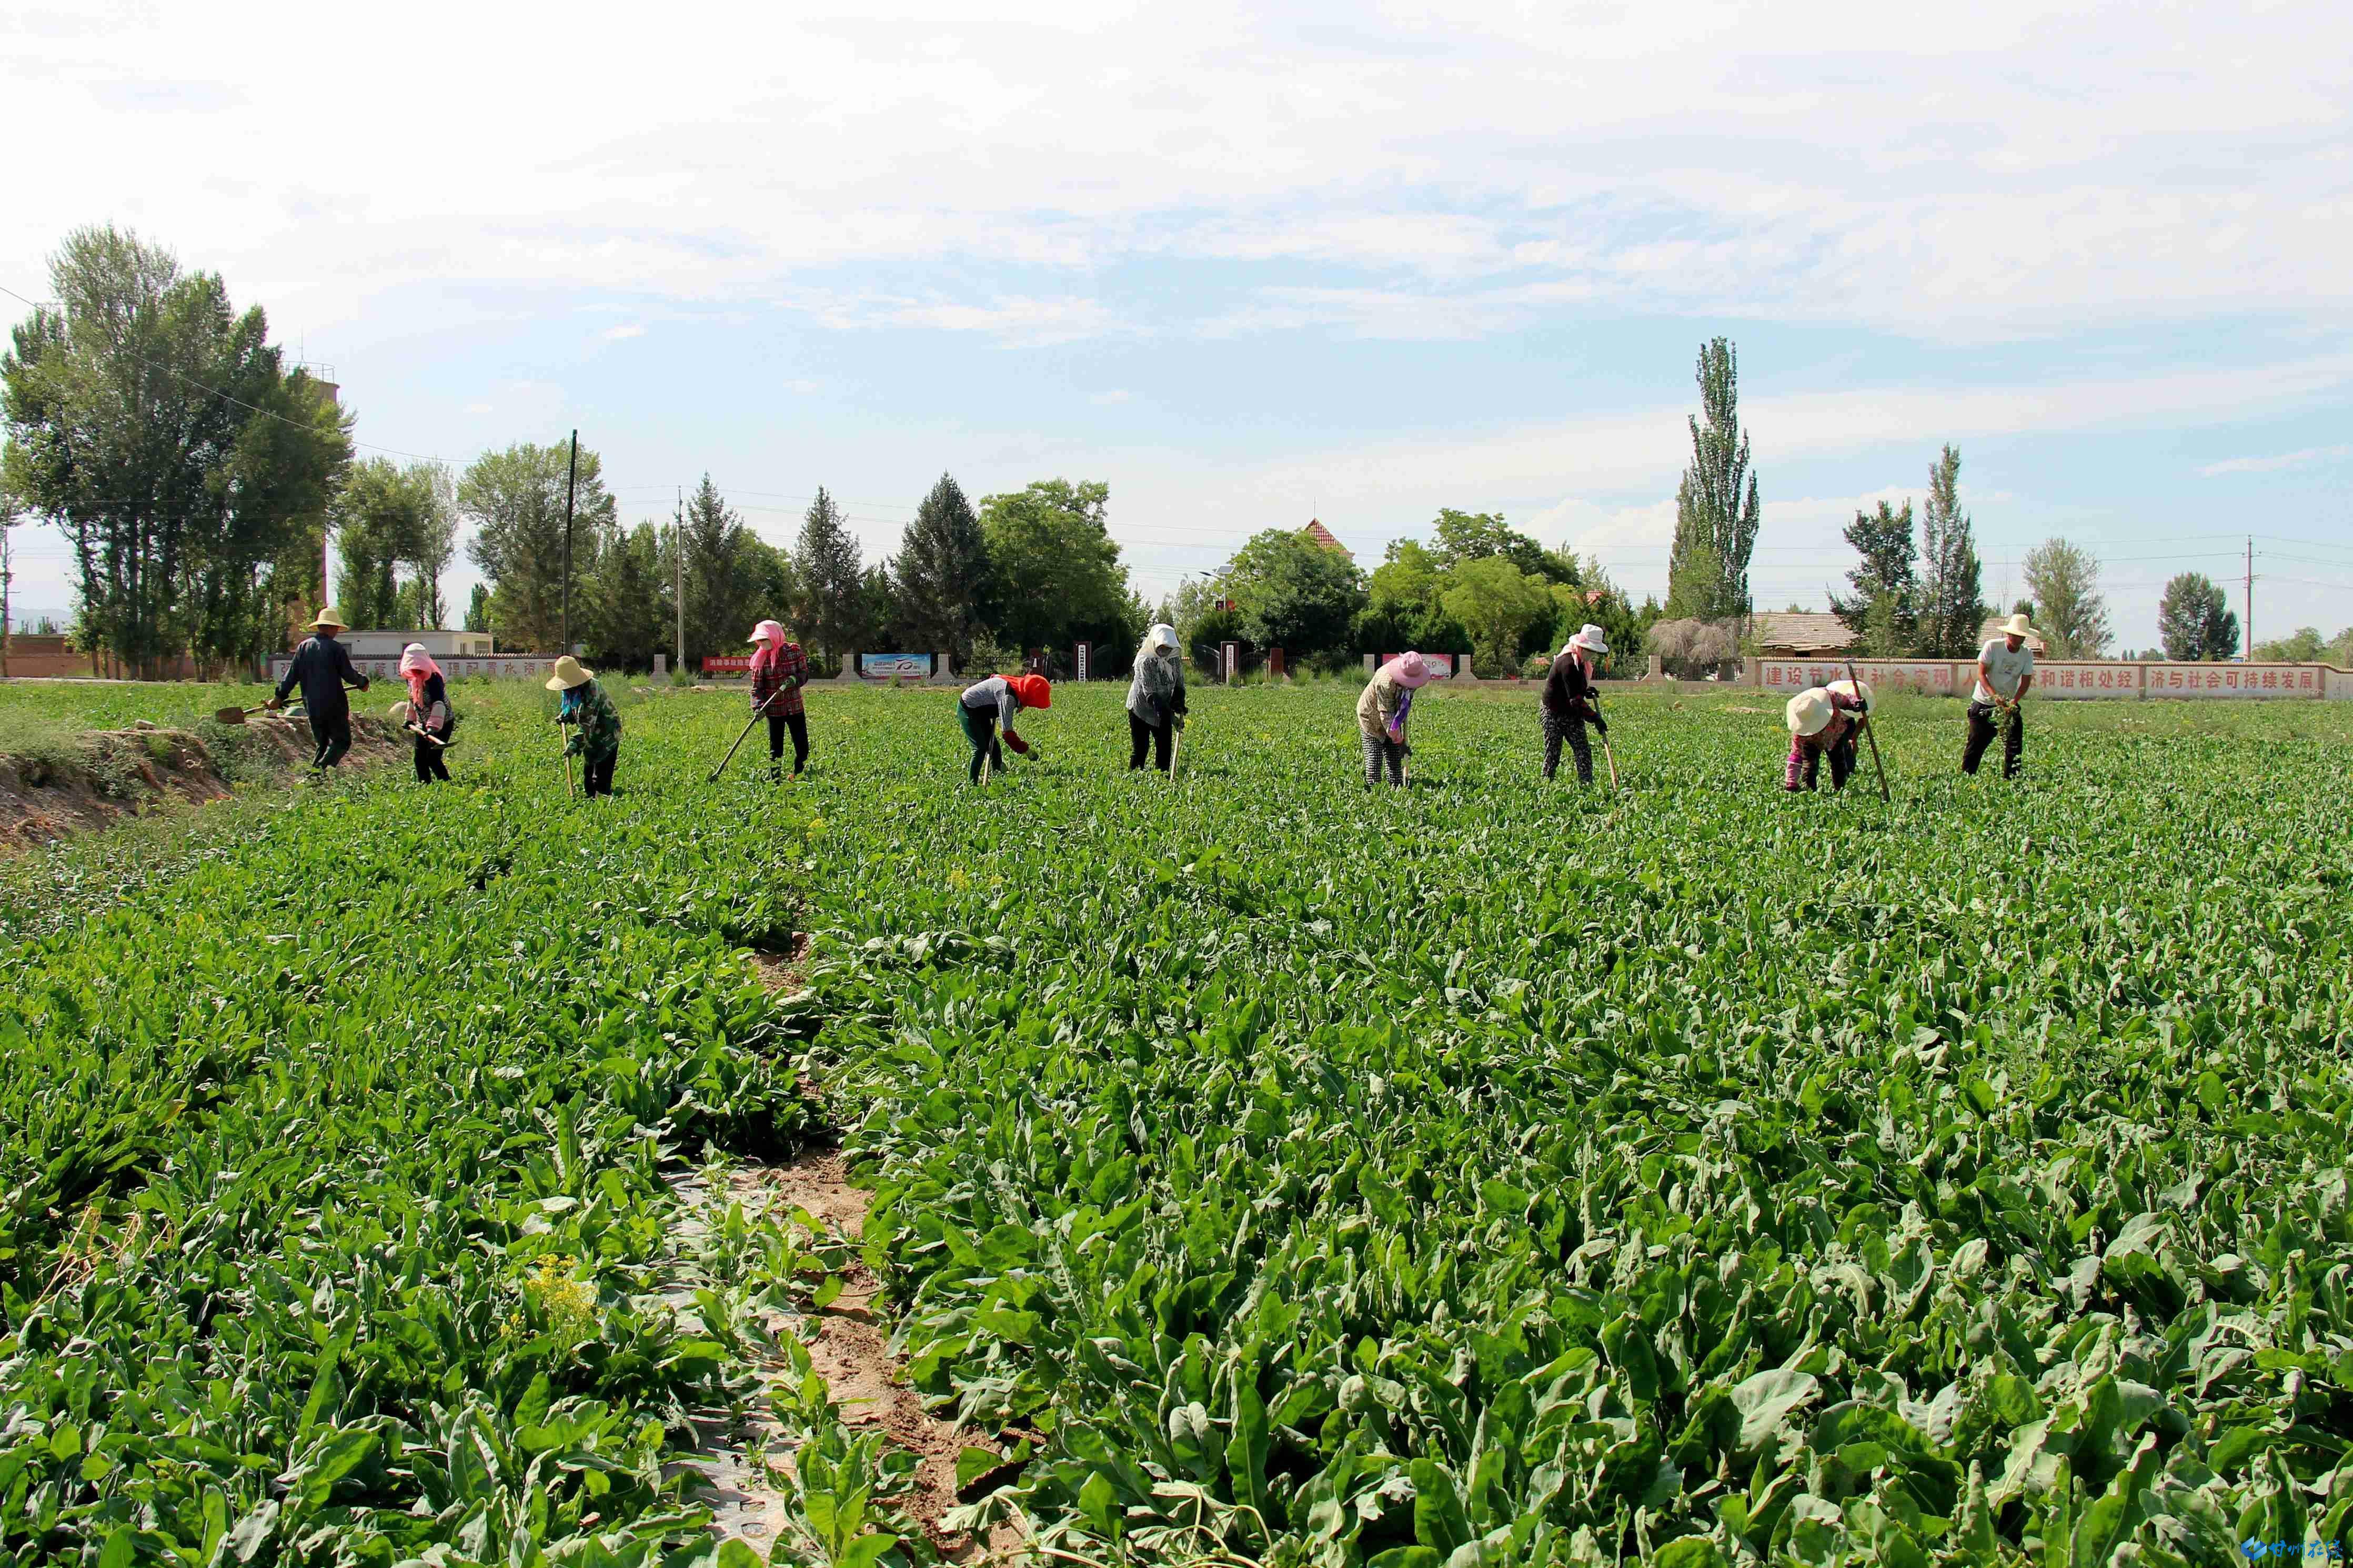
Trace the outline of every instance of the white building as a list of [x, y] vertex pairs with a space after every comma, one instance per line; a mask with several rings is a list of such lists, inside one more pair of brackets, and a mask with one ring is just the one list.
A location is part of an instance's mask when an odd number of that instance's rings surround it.
[[410, 642], [421, 644], [437, 661], [445, 658], [490, 657], [493, 654], [492, 638], [489, 633], [439, 630], [346, 630], [341, 637], [354, 658], [397, 658]]

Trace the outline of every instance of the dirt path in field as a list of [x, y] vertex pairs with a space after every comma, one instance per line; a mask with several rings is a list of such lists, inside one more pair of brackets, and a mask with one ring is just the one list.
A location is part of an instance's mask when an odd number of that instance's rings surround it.
[[[232, 796], [234, 777], [290, 779], [309, 764], [313, 746], [307, 727], [277, 717], [257, 716], [237, 728], [206, 725], [212, 742], [192, 730], [147, 725], [128, 730], [90, 731], [67, 755], [0, 755], [0, 856], [15, 854], [110, 826], [121, 819], [172, 805], [200, 805]], [[408, 748], [391, 738], [385, 725], [354, 714], [353, 746], [343, 765], [353, 769], [405, 757]], [[235, 749], [235, 757], [215, 755], [216, 747]]]
[[[895, 1444], [919, 1456], [914, 1489], [889, 1500], [916, 1521], [937, 1548], [959, 1563], [1011, 1562], [1019, 1557], [1018, 1533], [1000, 1526], [983, 1542], [944, 1528], [942, 1520], [958, 1502], [955, 1466], [965, 1447], [1003, 1450], [989, 1435], [931, 1416], [917, 1392], [905, 1384], [885, 1326], [873, 1309], [882, 1286], [862, 1260], [852, 1258], [840, 1296], [816, 1314], [816, 1336], [807, 1342], [812, 1363], [852, 1430], [880, 1429]], [[832, 1147], [812, 1147], [785, 1165], [743, 1167], [733, 1173], [726, 1197], [776, 1224], [786, 1224], [796, 1206], [856, 1247], [868, 1213], [869, 1194], [851, 1184], [847, 1159]], [[714, 1432], [705, 1445], [719, 1529], [769, 1550], [787, 1525], [786, 1502], [748, 1459], [749, 1444], [733, 1445]], [[771, 991], [789, 994], [804, 989], [805, 937], [790, 954], [754, 954], [762, 981]], [[776, 1439], [774, 1422], [759, 1415], [752, 1421], [755, 1437]], [[762, 1372], [772, 1379], [785, 1373], [782, 1360]], [[774, 1326], [784, 1331], [799, 1331], [781, 1314]], [[804, 1081], [811, 1100], [822, 1098]]]

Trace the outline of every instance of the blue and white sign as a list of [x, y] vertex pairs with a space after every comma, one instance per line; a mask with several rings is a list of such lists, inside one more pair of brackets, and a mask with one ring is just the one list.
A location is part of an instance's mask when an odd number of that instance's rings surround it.
[[868, 653], [858, 656], [858, 673], [864, 679], [878, 680], [902, 679], [920, 681], [928, 679], [934, 671], [932, 655], [920, 653]]

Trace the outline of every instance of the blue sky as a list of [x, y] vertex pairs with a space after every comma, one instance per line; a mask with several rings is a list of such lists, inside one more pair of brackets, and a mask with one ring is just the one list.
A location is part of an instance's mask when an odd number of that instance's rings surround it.
[[[822, 482], [881, 554], [944, 468], [976, 496], [1056, 474], [1111, 482], [1113, 531], [1153, 597], [1262, 528], [1321, 518], [1367, 563], [1445, 506], [1499, 510], [1542, 539], [1593, 553], [1636, 595], [1662, 588], [1698, 343], [1734, 337], [1767, 514], [1753, 575], [1760, 605], [1819, 606], [1851, 563], [1838, 529], [1859, 505], [1919, 493], [1940, 444], [1957, 443], [1992, 595], [2036, 541], [2063, 534], [2099, 554], [2120, 644], [2148, 645], [2163, 580], [2189, 568], [2237, 584], [2254, 533], [2256, 633], [2353, 624], [2353, 26], [2339, 5], [1978, 7], [1965, 17], [1827, 5], [1549, 7], [868, 5], [848, 11], [586, 7], [561, 37], [526, 14], [422, 5], [385, 17], [248, 4], [233, 14], [100, 3], [0, 17], [0, 86], [34, 122], [78, 126], [65, 155], [11, 165], [0, 284], [38, 296], [56, 238], [84, 221], [132, 224], [269, 309], [278, 334], [333, 371], [370, 446], [449, 458], [580, 427], [632, 519], [709, 472], [764, 534], [783, 541]], [[59, 541], [20, 533], [19, 603], [60, 609], [68, 597]]]

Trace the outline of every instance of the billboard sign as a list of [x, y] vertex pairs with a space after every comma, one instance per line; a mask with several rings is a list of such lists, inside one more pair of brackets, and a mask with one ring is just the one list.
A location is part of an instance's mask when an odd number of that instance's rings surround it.
[[861, 678], [872, 680], [900, 679], [915, 681], [927, 680], [933, 673], [932, 655], [920, 653], [861, 653], [857, 658], [858, 673]]

